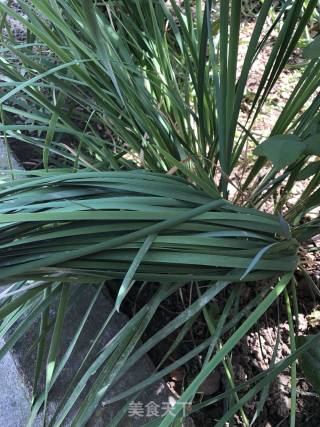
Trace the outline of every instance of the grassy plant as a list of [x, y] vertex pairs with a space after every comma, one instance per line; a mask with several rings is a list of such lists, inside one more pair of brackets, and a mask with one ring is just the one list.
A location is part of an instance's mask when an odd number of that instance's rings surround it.
[[[4, 279], [31, 274], [35, 270], [36, 277], [46, 274], [47, 280], [51, 270], [54, 278], [65, 270], [72, 276], [83, 273], [87, 277], [87, 281], [109, 277], [123, 277], [135, 258], [138, 250], [146, 240], [153, 236], [132, 275], [142, 280], [185, 281], [187, 276], [191, 280], [220, 280], [227, 275], [231, 280], [254, 280], [273, 277], [284, 271], [293, 271], [298, 261], [296, 254], [298, 242], [288, 234], [288, 224], [277, 217], [248, 208], [242, 208], [220, 198], [215, 199], [191, 187], [183, 180], [151, 173], [133, 171], [129, 172], [94, 172], [45, 175], [44, 177], [18, 180], [14, 189], [10, 181], [8, 190], [2, 190], [0, 222], [2, 222], [2, 246], [4, 262], [0, 277]], [[22, 223], [27, 223], [27, 227], [16, 227]]]
[[[11, 138], [33, 145], [41, 154], [43, 169], [17, 180], [3, 180], [0, 193], [1, 205], [0, 279], [3, 284], [17, 280], [2, 296], [4, 303], [0, 306], [1, 334], [5, 333], [12, 321], [27, 317], [1, 352], [2, 357], [40, 316], [41, 322], [35, 380], [36, 391], [41, 368], [47, 369], [45, 389], [34, 395], [30, 426], [40, 408], [45, 408], [49, 394], [75, 347], [85, 321], [80, 326], [62, 360], [57, 359], [60, 333], [68, 308], [73, 280], [96, 287], [96, 298], [104, 281], [113, 278], [121, 279], [113, 314], [118, 310], [133, 286], [140, 286], [140, 281], [160, 283], [158, 290], [106, 348], [95, 355], [96, 343], [110, 321], [108, 317], [51, 421], [53, 427], [63, 423], [91, 375], [101, 369], [73, 420], [73, 426], [85, 425], [106, 393], [140, 358], [174, 331], [180, 331], [173, 348], [192, 326], [194, 317], [204, 316], [211, 336], [181, 358], [173, 362], [168, 357], [150, 378], [115, 397], [111, 401], [133, 398], [146, 387], [201, 354], [206, 356], [201, 370], [181, 395], [181, 402], [192, 402], [200, 385], [221, 362], [227, 370], [233, 348], [281, 294], [285, 294], [292, 347], [291, 355], [250, 380], [249, 384], [233, 385], [223, 394], [192, 406], [193, 412], [224, 399], [228, 409], [216, 425], [222, 426], [239, 411], [244, 425], [248, 425], [245, 404], [261, 391], [260, 412], [270, 383], [289, 364], [296, 379], [296, 359], [315, 344], [317, 335], [299, 347], [294, 344], [294, 328], [289, 289], [299, 262], [297, 255], [298, 246], [319, 232], [319, 216], [308, 220], [307, 215], [320, 205], [319, 178], [319, 105], [320, 50], [317, 39], [305, 49], [301, 76], [266, 141], [257, 140], [252, 129], [315, 11], [317, 1], [288, 0], [277, 12], [273, 23], [267, 27], [273, 1], [263, 1], [242, 65], [238, 59], [241, 23], [240, 2], [236, 0], [206, 1], [184, 2], [184, 10], [174, 1], [133, 0], [128, 2], [102, 2], [96, 7], [84, 0], [19, 0], [23, 15], [1, 2], [2, 41], [0, 69], [5, 78], [2, 84], [0, 128], [9, 142]], [[162, 302], [192, 282], [198, 287], [198, 298], [143, 344], [140, 340]], [[247, 82], [254, 63], [262, 49], [272, 41], [272, 31], [280, 20], [281, 26], [245, 120], [240, 117]], [[263, 280], [263, 286], [245, 308], [239, 308], [239, 282]], [[50, 331], [46, 320], [49, 306], [60, 297], [47, 363], [43, 364], [44, 343], [42, 337]], [[213, 322], [208, 311], [209, 301], [223, 292], [228, 299], [225, 310], [217, 322]], [[177, 423], [183, 416], [179, 402], [169, 415], [151, 424], [163, 427]], [[9, 14], [27, 30], [25, 40], [17, 40], [6, 20]], [[298, 181], [308, 182], [297, 202], [288, 209], [286, 204], [292, 190]], [[254, 159], [250, 167], [244, 167], [247, 155]], [[296, 406], [293, 401], [291, 422], [294, 426]], [[94, 308], [93, 300], [85, 317]]]

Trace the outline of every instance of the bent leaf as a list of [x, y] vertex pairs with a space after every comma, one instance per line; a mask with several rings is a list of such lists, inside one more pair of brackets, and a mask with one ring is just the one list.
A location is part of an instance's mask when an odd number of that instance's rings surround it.
[[144, 257], [151, 246], [153, 242], [156, 237], [156, 233], [148, 236], [140, 248], [125, 276], [121, 286], [119, 290], [117, 298], [115, 304], [116, 309], [119, 313], [121, 303], [130, 289], [135, 274]]
[[274, 167], [279, 170], [292, 163], [297, 160], [300, 155], [301, 155], [305, 148], [305, 144], [301, 142], [297, 136], [293, 135], [276, 135], [265, 140], [264, 142], [257, 146], [254, 152], [257, 155], [265, 157], [272, 162]]
[[307, 59], [315, 59], [320, 57], [320, 37], [318, 36], [305, 48], [303, 50], [303, 57]]

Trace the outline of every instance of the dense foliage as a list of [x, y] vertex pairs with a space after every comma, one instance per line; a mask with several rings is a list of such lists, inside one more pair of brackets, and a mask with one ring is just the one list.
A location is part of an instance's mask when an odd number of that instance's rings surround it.
[[[73, 339], [63, 361], [58, 360], [60, 331], [70, 303], [72, 282], [91, 284], [101, 291], [100, 284], [111, 278], [120, 279], [114, 313], [131, 290], [151, 281], [159, 284], [158, 290], [100, 354], [95, 355], [94, 344], [85, 359], [94, 361], [82, 365], [50, 425], [60, 426], [82, 391], [87, 378], [102, 368], [72, 421], [74, 426], [84, 426], [108, 390], [137, 360], [174, 331], [180, 331], [172, 347], [176, 347], [196, 320], [202, 315], [209, 338], [174, 363], [170, 359], [143, 383], [115, 397], [114, 401], [134, 396], [148, 385], [200, 354], [204, 355], [202, 369], [184, 389], [180, 402], [191, 402], [203, 381], [221, 362], [228, 374], [230, 388], [222, 395], [192, 406], [194, 412], [225, 398], [226, 412], [216, 425], [221, 426], [239, 412], [244, 425], [251, 425], [245, 413], [245, 404], [262, 391], [254, 419], [262, 411], [270, 382], [286, 367], [291, 366], [291, 426], [295, 424], [296, 360], [318, 340], [318, 335], [305, 340], [302, 346], [296, 345], [294, 321], [297, 307], [295, 269], [303, 269], [298, 256], [299, 247], [319, 233], [320, 177], [320, 97], [318, 92], [320, 73], [320, 45], [318, 37], [305, 48], [299, 64], [301, 76], [266, 140], [257, 139], [252, 130], [282, 72], [286, 67], [316, 13], [317, 1], [287, 0], [274, 9], [272, 0], [264, 0], [257, 16], [245, 57], [240, 63], [238, 56], [242, 15], [240, 0], [184, 1], [183, 9], [178, 2], [142, 0], [91, 3], [85, 0], [18, 0], [21, 11], [0, 2], [2, 37], [0, 68], [3, 80], [0, 100], [1, 130], [8, 149], [11, 140], [31, 145], [41, 160], [41, 169], [24, 174], [13, 171], [0, 187], [1, 206], [0, 279], [3, 284], [18, 280], [3, 297], [0, 311], [2, 336], [16, 321], [18, 325], [8, 345], [0, 351], [2, 357], [40, 315], [42, 320], [39, 336], [34, 398], [30, 423], [47, 400], [50, 391], [75, 347], [82, 325]], [[291, 355], [250, 380], [249, 392], [243, 384], [235, 388], [232, 377], [232, 350], [283, 292], [286, 300], [291, 342]], [[163, 301], [191, 283], [196, 287], [198, 297], [181, 313], [143, 344], [140, 339]], [[272, 45], [271, 51], [245, 119], [242, 114], [247, 82], [255, 62], [265, 47]], [[243, 282], [261, 280], [256, 296], [244, 310], [238, 305]], [[182, 408], [178, 402], [163, 419], [154, 421], [151, 425], [164, 427], [180, 421]], [[225, 308], [218, 318], [213, 319], [208, 307], [211, 300], [224, 291]], [[48, 309], [59, 295], [60, 301], [54, 325], [47, 325]], [[292, 191], [299, 181], [305, 184], [298, 200], [288, 206]], [[53, 328], [54, 332], [46, 362], [43, 337]], [[46, 369], [45, 390], [37, 393], [40, 368]], [[22, 41], [12, 29], [18, 25], [26, 31]], [[309, 276], [310, 286], [319, 291]]]

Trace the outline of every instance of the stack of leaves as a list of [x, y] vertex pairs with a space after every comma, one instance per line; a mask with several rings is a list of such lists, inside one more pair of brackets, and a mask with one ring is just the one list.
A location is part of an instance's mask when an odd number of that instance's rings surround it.
[[38, 177], [34, 177], [3, 184], [0, 191], [1, 209], [0, 219], [1, 229], [0, 262], [1, 266], [0, 279], [56, 277], [61, 274], [81, 281], [117, 277], [126, 277], [125, 282], [129, 285], [132, 279], [159, 281], [219, 280], [227, 276], [231, 281], [263, 279], [294, 270], [297, 263], [297, 241], [291, 237], [289, 227], [281, 217], [234, 205], [221, 198], [214, 198], [195, 188], [183, 179], [142, 171], [128, 172], [86, 172], [58, 174], [54, 172]]

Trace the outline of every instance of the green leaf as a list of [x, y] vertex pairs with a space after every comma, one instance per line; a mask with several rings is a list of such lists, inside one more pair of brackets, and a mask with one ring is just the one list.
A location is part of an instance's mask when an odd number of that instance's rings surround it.
[[316, 59], [320, 57], [320, 36], [317, 36], [308, 46], [303, 49], [303, 57], [307, 59]]
[[[316, 392], [320, 394], [320, 336], [313, 344], [311, 348], [300, 356], [300, 365], [307, 379], [312, 385], [316, 391]], [[309, 336], [304, 336], [298, 337], [297, 343], [299, 348], [315, 336]]]
[[300, 155], [301, 155], [305, 148], [304, 143], [300, 142], [299, 138], [294, 135], [277, 135], [267, 139], [253, 150], [256, 155], [263, 156], [272, 162], [274, 167], [279, 170], [292, 163], [297, 160]]
[[316, 161], [309, 164], [300, 171], [297, 177], [298, 180], [304, 180], [309, 178], [319, 172], [320, 172], [320, 161]]
[[117, 298], [115, 304], [116, 309], [119, 313], [120, 306], [123, 300], [130, 289], [135, 274], [144, 257], [148, 251], [157, 235], [153, 234], [147, 237], [139, 250], [132, 263], [126, 274], [119, 290]]
[[320, 134], [316, 134], [307, 138], [304, 142], [305, 146], [305, 150], [306, 154], [320, 156]]
[[58, 355], [60, 349], [62, 333], [65, 315], [68, 308], [69, 285], [65, 284], [61, 284], [60, 289], [61, 289], [60, 300], [56, 316], [53, 334], [51, 339], [49, 351], [47, 359], [46, 371], [45, 388], [45, 397], [44, 414], [46, 414], [47, 402], [49, 392], [52, 379], [56, 366]]
[[267, 245], [268, 246], [262, 248], [255, 256], [250, 263], [243, 274], [240, 279], [242, 281], [254, 268], [258, 262], [269, 249], [277, 244], [278, 243], [274, 243]]
[[64, 64], [62, 64], [52, 68], [41, 74], [39, 74], [32, 78], [23, 82], [10, 91], [0, 98], [0, 103], [2, 104], [3, 103], [18, 93], [39, 80], [58, 72], [73, 65], [78, 65], [85, 61], [78, 60], [74, 60]]

